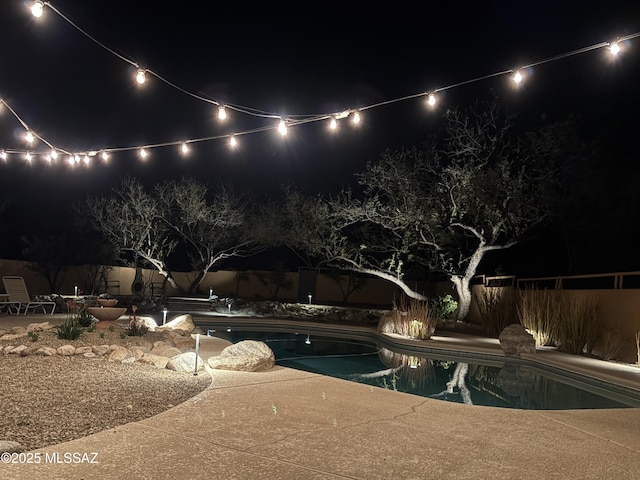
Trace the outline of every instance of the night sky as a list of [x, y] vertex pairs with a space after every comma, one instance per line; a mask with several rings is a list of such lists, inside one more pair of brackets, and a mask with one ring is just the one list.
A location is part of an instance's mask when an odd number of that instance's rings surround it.
[[[296, 2], [294, 6], [268, 1], [256, 6], [239, 2], [193, 2], [52, 0], [53, 5], [94, 38], [116, 52], [152, 70], [189, 91], [219, 101], [285, 115], [330, 113], [400, 98], [498, 72], [640, 31], [640, 4], [636, 2], [601, 2], [597, 7], [585, 7], [582, 2], [477, 2], [470, 7], [454, 2], [428, 3], [428, 11], [414, 2], [393, 2], [379, 7], [370, 2]], [[426, 108], [422, 97], [364, 111], [362, 124], [355, 129], [344, 119], [337, 132], [329, 132], [325, 121], [290, 128], [285, 140], [274, 130], [239, 137], [240, 147], [233, 152], [222, 139], [193, 145], [187, 158], [180, 157], [177, 146], [150, 150], [150, 158], [142, 163], [134, 152], [113, 153], [107, 166], [94, 159], [91, 168], [70, 168], [59, 158], [56, 165], [47, 165], [38, 157], [29, 165], [16, 155], [0, 166], [0, 198], [10, 202], [9, 210], [0, 218], [0, 258], [19, 256], [19, 236], [36, 228], [46, 232], [65, 227], [69, 205], [91, 193], [107, 193], [130, 174], [148, 185], [186, 175], [211, 184], [226, 180], [238, 188], [271, 195], [287, 180], [315, 192], [331, 191], [353, 181], [353, 175], [386, 149], [420, 144], [439, 127], [446, 108], [465, 107], [494, 93], [522, 119], [563, 119], [570, 113], [582, 114], [588, 132], [606, 137], [622, 182], [631, 177], [624, 170], [638, 160], [635, 146], [638, 127], [640, 38], [630, 41], [625, 52], [613, 63], [602, 49], [536, 67], [518, 90], [505, 75], [444, 91], [434, 112]], [[134, 68], [95, 44], [49, 9], [36, 21], [23, 0], [0, 1], [0, 95], [32, 129], [60, 148], [71, 151], [144, 145], [228, 134], [277, 124], [276, 120], [253, 117], [230, 111], [226, 122], [217, 121], [215, 107], [186, 95], [152, 77], [141, 89], [134, 84]], [[24, 130], [8, 111], [0, 112], [0, 148], [24, 148], [18, 137]], [[33, 150], [46, 150], [41, 142]]]

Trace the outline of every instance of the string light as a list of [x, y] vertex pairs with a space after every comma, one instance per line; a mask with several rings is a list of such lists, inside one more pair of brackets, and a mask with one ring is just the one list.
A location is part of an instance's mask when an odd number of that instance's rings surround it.
[[83, 160], [85, 166], [89, 166], [90, 162], [90, 156], [88, 155], [84, 155]]
[[0, 159], [1, 159], [6, 162], [8, 157], [8, 155], [4, 149], [2, 150], [0, 150]]
[[31, 7], [31, 12], [34, 17], [39, 18], [43, 15], [44, 5], [41, 1], [34, 1]]
[[233, 135], [232, 134], [229, 138], [229, 143], [230, 147], [235, 148], [237, 147], [238, 143], [236, 137]]
[[609, 51], [610, 51], [612, 55], [616, 56], [620, 51], [620, 46], [618, 42], [616, 40], [609, 45]]
[[109, 158], [109, 154], [105, 151], [104, 150], [101, 154], [102, 161], [106, 163], [107, 162]]
[[184, 156], [185, 155], [189, 153], [189, 148], [187, 143], [185, 142], [183, 142], [181, 146], [181, 152]]
[[32, 132], [31, 131], [27, 131], [25, 134], [25, 141], [30, 144], [32, 144], [35, 140], [35, 138]]
[[32, 160], [32, 158], [33, 158], [31, 153], [29, 152], [27, 152], [25, 156], [25, 158], [29, 164]]
[[[249, 107], [226, 104], [195, 94], [173, 84], [153, 71], [141, 68], [134, 61], [124, 57], [98, 41], [79, 27], [48, 2], [37, 0], [30, 4], [32, 12], [39, 11], [41, 15], [45, 5], [91, 40], [109, 52], [136, 67], [136, 82], [141, 85], [145, 83], [147, 72], [170, 86], [202, 101], [218, 105], [218, 118], [222, 120], [227, 116], [226, 107], [255, 117], [270, 118], [280, 118], [277, 128], [282, 136], [286, 135], [289, 127], [329, 119], [329, 128], [333, 130], [337, 129], [337, 120], [351, 116], [352, 123], [357, 124], [361, 122], [361, 111], [379, 107], [419, 97], [424, 97], [424, 93], [405, 96], [362, 107], [357, 110], [349, 109], [330, 115], [325, 114], [309, 115], [292, 114], [287, 121], [276, 114]], [[603, 42], [568, 52], [527, 65], [522, 65], [519, 69], [493, 73], [439, 88], [431, 92], [444, 91], [499, 76], [509, 74], [516, 85], [522, 82], [524, 78], [523, 72], [537, 66], [605, 47], [614, 56], [619, 54], [623, 43], [640, 36], [640, 31], [617, 39], [612, 42]], [[50, 153], [34, 153], [54, 160], [58, 154], [55, 148], [44, 138], [31, 132], [27, 125], [7, 103], [0, 98], [0, 106], [5, 106], [27, 130], [26, 138], [29, 143], [35, 142], [36, 138], [51, 148]], [[138, 150], [141, 158], [146, 158], [148, 154], [145, 147], [135, 146], [114, 148], [110, 147], [100, 150], [102, 158], [106, 161], [109, 156], [107, 152]], [[237, 146], [237, 141], [234, 135], [225, 134], [192, 140], [188, 142], [200, 142], [228, 138], [230, 146]], [[238, 133], [243, 134], [256, 133], [276, 128], [275, 124]], [[146, 148], [162, 147], [183, 144], [178, 141], [147, 145]], [[437, 100], [433, 92], [427, 95], [427, 105], [434, 106]], [[7, 153], [26, 153], [19, 150], [3, 150], [5, 161]], [[74, 164], [80, 162], [80, 158], [77, 154], [71, 159]], [[71, 154], [63, 149], [58, 148], [61, 153]], [[32, 152], [26, 152], [33, 158]]]
[[523, 78], [522, 74], [520, 70], [517, 70], [513, 76], [512, 78], [513, 80], [516, 84], [520, 84], [522, 82]]
[[278, 132], [284, 137], [287, 133], [287, 126], [286, 122], [282, 119], [281, 119], [278, 126]]
[[138, 69], [136, 73], [136, 75], [135, 79], [137, 84], [142, 85], [146, 82], [146, 73], [144, 69]]

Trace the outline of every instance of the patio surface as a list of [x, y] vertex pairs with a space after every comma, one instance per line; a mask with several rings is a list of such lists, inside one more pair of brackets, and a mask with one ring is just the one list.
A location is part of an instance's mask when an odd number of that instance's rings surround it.
[[[414, 396], [277, 366], [268, 372], [252, 373], [209, 370], [213, 384], [201, 394], [154, 417], [32, 452], [41, 455], [41, 464], [0, 465], [0, 479], [201, 479], [433, 479], [640, 479], [640, 408], [601, 410], [538, 411], [469, 406]], [[536, 360], [584, 373], [640, 390], [640, 368], [543, 351], [535, 353]], [[472, 351], [502, 355], [496, 340], [451, 335], [437, 338], [435, 343]], [[64, 319], [59, 315], [24, 317], [0, 315], [0, 327]], [[97, 464], [70, 464], [49, 462], [57, 452], [62, 463], [65, 452], [91, 456], [95, 451]], [[227, 346], [225, 341], [212, 337], [201, 337], [200, 355], [205, 359]]]

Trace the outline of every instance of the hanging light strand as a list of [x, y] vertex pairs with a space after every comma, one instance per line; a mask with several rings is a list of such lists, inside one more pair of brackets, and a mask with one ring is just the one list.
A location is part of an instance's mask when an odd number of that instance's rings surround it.
[[[235, 111], [256, 117], [275, 119], [277, 123], [235, 133], [233, 135], [225, 134], [205, 137], [189, 140], [189, 144], [232, 138], [235, 142], [238, 136], [258, 133], [277, 129], [282, 135], [287, 128], [319, 121], [331, 121], [332, 127], [336, 126], [338, 120], [350, 117], [356, 124], [360, 117], [360, 112], [417, 98], [426, 97], [429, 105], [434, 106], [437, 93], [468, 85], [496, 77], [509, 75], [517, 84], [525, 79], [520, 72], [539, 66], [603, 48], [608, 48], [613, 56], [620, 52], [620, 46], [632, 39], [640, 37], [640, 31], [618, 38], [613, 42], [602, 42], [567, 52], [538, 61], [523, 65], [515, 69], [503, 70], [433, 89], [426, 93], [417, 93], [359, 107], [331, 113], [309, 115], [297, 114], [287, 114], [285, 123], [282, 115], [264, 111], [259, 109], [220, 102], [189, 91], [151, 70], [139, 67], [138, 63], [121, 55], [98, 40], [72, 21], [49, 2], [39, 2], [44, 6], [48, 7], [85, 36], [110, 53], [141, 71], [147, 73], [173, 88], [196, 99], [218, 106], [220, 118], [225, 109]], [[48, 146], [50, 150], [45, 156], [55, 151], [69, 155], [88, 155], [84, 153], [76, 153], [57, 147], [33, 130], [29, 126], [6, 101], [0, 99], [0, 106], [4, 106], [12, 114], [25, 130]], [[107, 157], [110, 153], [139, 150], [143, 147], [137, 145], [121, 147], [106, 147], [96, 150]], [[185, 144], [184, 140], [179, 140], [144, 145], [145, 150]], [[5, 155], [16, 153], [35, 155], [41, 155], [32, 151], [6, 148], [2, 150]]]

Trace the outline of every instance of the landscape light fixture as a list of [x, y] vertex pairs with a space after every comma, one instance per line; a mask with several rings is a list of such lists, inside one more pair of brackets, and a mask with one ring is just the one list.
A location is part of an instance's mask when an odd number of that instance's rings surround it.
[[168, 312], [167, 308], [164, 308], [162, 312], [163, 312], [163, 325], [167, 324], [166, 323], [167, 316]]
[[308, 295], [309, 304], [311, 304], [312, 299], [312, 295], [310, 292]]
[[309, 345], [311, 344], [310, 335], [307, 335], [305, 342], [305, 344]]
[[198, 376], [198, 358], [199, 348], [200, 338], [200, 334], [196, 334], [195, 350], [194, 371], [194, 376]]

